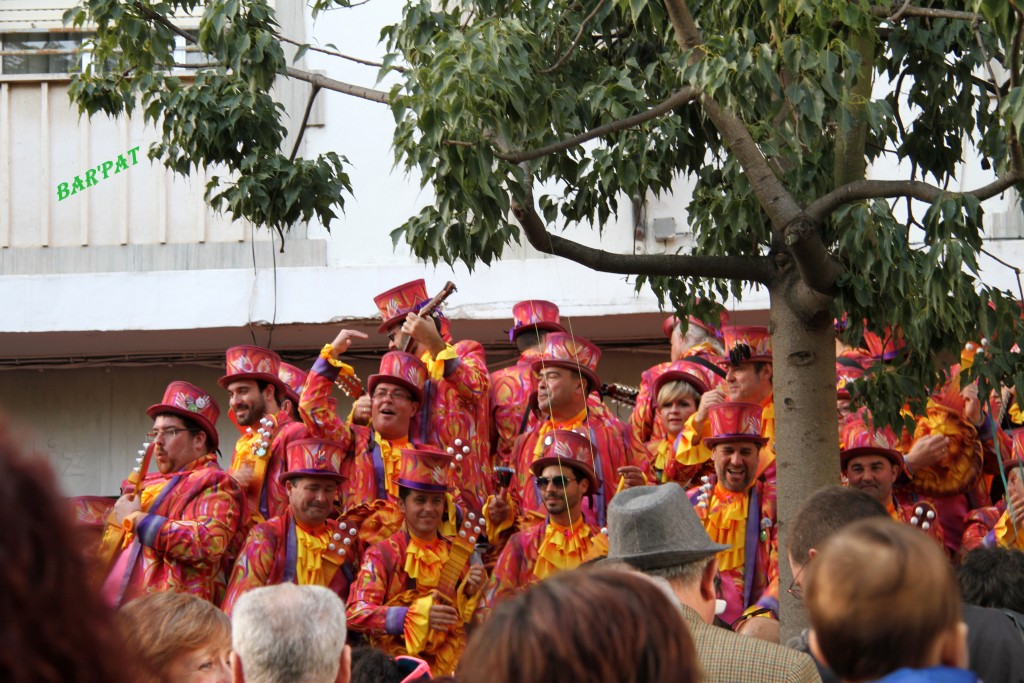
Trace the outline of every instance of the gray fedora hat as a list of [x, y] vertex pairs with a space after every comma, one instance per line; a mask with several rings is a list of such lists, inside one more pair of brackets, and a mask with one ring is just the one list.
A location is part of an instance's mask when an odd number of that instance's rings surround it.
[[706, 558], [730, 547], [712, 542], [682, 487], [671, 482], [662, 485], [632, 487], [615, 495], [608, 508], [609, 561], [621, 561], [639, 570], [658, 569], [687, 563]]

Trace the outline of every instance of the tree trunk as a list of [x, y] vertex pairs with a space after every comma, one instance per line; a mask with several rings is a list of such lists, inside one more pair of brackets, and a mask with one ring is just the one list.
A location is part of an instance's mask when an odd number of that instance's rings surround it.
[[777, 514], [779, 529], [779, 589], [782, 642], [799, 633], [806, 625], [806, 613], [800, 603], [787, 593], [792, 577], [786, 553], [789, 524], [801, 504], [818, 489], [840, 483], [839, 469], [835, 377], [835, 351], [832, 321], [826, 310], [821, 312], [808, 321], [797, 314], [790, 305], [786, 290], [798, 280], [792, 271], [789, 277], [770, 288], [775, 422], [775, 441], [778, 485]]

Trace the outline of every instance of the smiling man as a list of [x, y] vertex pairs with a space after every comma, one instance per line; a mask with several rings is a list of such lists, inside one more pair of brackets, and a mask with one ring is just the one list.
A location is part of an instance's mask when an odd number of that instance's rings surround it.
[[447, 569], [453, 541], [439, 532], [445, 510], [448, 475], [454, 460], [449, 454], [425, 448], [408, 448], [401, 451], [401, 467], [394, 480], [399, 487], [400, 506], [405, 523], [404, 528], [368, 550], [350, 593], [346, 611], [349, 627], [368, 636], [371, 645], [393, 656], [404, 655], [418, 656], [428, 662], [435, 676], [451, 675], [466, 644], [465, 625], [473, 614], [486, 574], [481, 564], [459, 566], [461, 584], [452, 604], [439, 597], [436, 590], [442, 581], [442, 569]]
[[[123, 494], [114, 505], [112, 522], [123, 530], [123, 536], [103, 588], [104, 595], [111, 604], [119, 605], [146, 593], [168, 590], [193, 594], [214, 602], [218, 600], [218, 585], [223, 589], [228, 551], [240, 532], [244, 506], [244, 494], [237, 484], [217, 463], [218, 436], [215, 427], [220, 408], [207, 392], [187, 382], [175, 381], [167, 387], [162, 402], [152, 406], [145, 412], [154, 420], [152, 431], [147, 435], [152, 445], [156, 472], [151, 471], [143, 481], [141, 495], [130, 485], [122, 484]], [[104, 542], [116, 530], [112, 528], [107, 531]]]
[[744, 616], [764, 615], [775, 618], [778, 612], [778, 575], [776, 525], [776, 494], [774, 485], [757, 478], [760, 450], [767, 440], [762, 435], [760, 404], [725, 402], [708, 409], [709, 434], [702, 442], [711, 449], [716, 477], [702, 486], [693, 489], [688, 493], [712, 541], [730, 547], [718, 553], [719, 571], [722, 581], [720, 595], [727, 603], [722, 619], [731, 624]]
[[258, 587], [288, 582], [304, 585], [319, 585], [328, 587], [344, 600], [355, 572], [348, 549], [352, 544], [346, 532], [330, 517], [343, 478], [339, 472], [344, 453], [338, 443], [320, 439], [301, 439], [288, 444], [288, 470], [281, 475], [290, 503], [285, 513], [256, 526], [250, 532], [235, 565], [222, 608], [230, 615], [237, 600], [243, 593]]
[[727, 356], [722, 362], [727, 374], [720, 386], [703, 393], [696, 412], [689, 417], [676, 443], [675, 459], [678, 466], [693, 467], [708, 461], [711, 457], [711, 451], [705, 440], [710, 433], [709, 412], [714, 406], [727, 402], [755, 403], [761, 407], [760, 426], [763, 441], [760, 451], [757, 473], [774, 483], [775, 479], [773, 373], [771, 339], [767, 328], [755, 326], [727, 326], [722, 328]]

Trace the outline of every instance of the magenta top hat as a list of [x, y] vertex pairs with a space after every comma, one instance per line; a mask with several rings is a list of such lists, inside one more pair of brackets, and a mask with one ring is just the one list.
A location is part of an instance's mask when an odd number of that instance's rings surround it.
[[422, 445], [411, 448], [405, 448], [401, 450], [401, 457], [398, 475], [394, 481], [400, 486], [411, 489], [434, 493], [443, 493], [449, 491], [447, 484], [448, 474], [454, 461], [454, 457], [445, 452], [429, 446]]
[[183, 381], [173, 381], [167, 386], [162, 402], [147, 408], [146, 413], [151, 419], [161, 414], [172, 414], [188, 420], [194, 421], [206, 434], [211, 446], [211, 452], [216, 451], [219, 445], [219, 440], [215, 425], [220, 413], [219, 407], [215, 400], [204, 390], [190, 383]]
[[344, 453], [340, 444], [335, 441], [323, 439], [309, 438], [292, 441], [288, 445], [286, 451], [287, 471], [280, 473], [279, 478], [282, 482], [297, 478], [312, 477], [331, 479], [340, 483], [344, 478], [340, 471], [341, 464]]
[[841, 463], [841, 469], [845, 471], [850, 461], [855, 458], [868, 455], [875, 455], [883, 457], [890, 461], [894, 466], [902, 466], [903, 460], [899, 450], [900, 440], [891, 428], [873, 429], [866, 423], [861, 415], [857, 415], [844, 424], [840, 436], [841, 449], [840, 453]]
[[656, 402], [659, 391], [666, 383], [676, 381], [683, 381], [691, 385], [700, 395], [708, 391], [708, 381], [703, 367], [696, 363], [683, 359], [671, 363], [669, 367], [657, 377], [654, 383], [652, 394]]
[[771, 338], [767, 327], [761, 326], [724, 326], [722, 332], [726, 358], [725, 363], [736, 365], [746, 362], [772, 362]]
[[279, 376], [281, 361], [280, 357], [275, 351], [255, 346], [235, 346], [226, 351], [226, 362], [227, 374], [218, 380], [218, 384], [225, 389], [233, 382], [240, 380], [250, 380], [267, 382], [275, 386], [278, 393], [282, 395], [286, 392], [286, 386]]
[[541, 354], [541, 359], [533, 362], [532, 367], [534, 373], [540, 373], [545, 366], [561, 367], [579, 373], [588, 380], [588, 392], [597, 390], [600, 386], [600, 380], [596, 372], [601, 353], [599, 348], [586, 340], [566, 333], [552, 332], [547, 335]]
[[509, 331], [509, 340], [513, 342], [519, 334], [528, 329], [534, 329], [546, 331], [565, 332], [564, 328], [560, 323], [560, 319], [558, 306], [552, 302], [541, 300], [529, 300], [516, 303], [513, 307], [513, 326]]
[[544, 437], [542, 450], [540, 456], [531, 463], [530, 470], [535, 476], [539, 476], [545, 467], [552, 465], [558, 465], [571, 468], [585, 477], [590, 483], [589, 492], [597, 492], [598, 483], [595, 471], [592, 464], [597, 457], [594, 446], [588, 437], [572, 430], [553, 430]]
[[740, 402], [726, 402], [709, 407], [707, 415], [712, 435], [703, 439], [704, 444], [711, 448], [720, 443], [735, 442], [753, 442], [763, 447], [769, 440], [762, 436], [762, 423], [761, 418], [763, 409], [760, 405]]
[[279, 377], [285, 385], [285, 393], [286, 397], [292, 400], [297, 407], [300, 401], [300, 397], [307, 375], [308, 374], [297, 367], [287, 363], [281, 362], [278, 373]]
[[425, 282], [422, 278], [395, 287], [375, 297], [374, 301], [380, 312], [383, 321], [378, 330], [381, 334], [402, 323], [409, 312], [416, 310], [430, 299], [427, 293]]
[[400, 351], [392, 351], [385, 354], [381, 359], [380, 370], [378, 374], [371, 375], [368, 379], [368, 392], [372, 395], [376, 386], [382, 382], [396, 384], [409, 390], [417, 402], [422, 402], [428, 374], [426, 366], [417, 358], [411, 354]]

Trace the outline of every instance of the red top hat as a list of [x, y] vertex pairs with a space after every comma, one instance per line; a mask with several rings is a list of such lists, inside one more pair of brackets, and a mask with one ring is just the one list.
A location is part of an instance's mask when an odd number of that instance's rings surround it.
[[588, 437], [572, 430], [553, 430], [544, 437], [542, 454], [530, 464], [530, 471], [538, 477], [546, 466], [553, 465], [568, 466], [584, 476], [590, 483], [589, 491], [593, 493], [597, 492], [598, 483], [595, 471], [591, 463], [597, 458], [596, 449]]
[[378, 329], [381, 334], [405, 321], [406, 315], [411, 311], [415, 311], [430, 299], [427, 293], [425, 282], [422, 278], [395, 287], [375, 297], [374, 301], [380, 312], [383, 322]]
[[309, 438], [291, 441], [286, 448], [287, 470], [279, 475], [279, 480], [283, 482], [292, 479], [306, 477], [315, 477], [335, 480], [340, 483], [344, 478], [340, 471], [341, 462], [344, 454], [341, 445], [335, 441], [323, 439]]
[[894, 466], [902, 466], [903, 462], [899, 449], [900, 445], [900, 440], [890, 428], [874, 429], [866, 423], [861, 415], [856, 415], [844, 424], [840, 435], [841, 453], [841, 469], [845, 471], [850, 460], [867, 455], [875, 455], [883, 457], [890, 461]]
[[275, 386], [278, 393], [282, 395], [286, 392], [286, 386], [279, 376], [281, 361], [280, 357], [275, 351], [255, 346], [235, 346], [226, 351], [226, 362], [227, 374], [218, 380], [218, 384], [225, 389], [233, 382], [240, 380], [250, 380], [267, 382]]
[[308, 374], [297, 367], [287, 363], [281, 362], [278, 373], [279, 377], [285, 385], [285, 393], [286, 397], [292, 400], [297, 407], [300, 401], [301, 391]]
[[220, 411], [218, 404], [207, 392], [192, 384], [184, 381], [173, 381], [167, 386], [162, 402], [147, 408], [146, 413], [151, 419], [161, 414], [172, 414], [188, 420], [194, 421], [206, 434], [211, 446], [211, 452], [216, 451], [219, 444], [218, 434], [215, 427]]
[[698, 364], [686, 359], [681, 359], [674, 362], [661, 374], [655, 380], [652, 394], [656, 402], [661, 389], [667, 382], [678, 381], [684, 381], [691, 385], [701, 395], [708, 390], [709, 383], [706, 374], [707, 370]]
[[449, 491], [447, 484], [448, 473], [454, 460], [452, 455], [430, 446], [421, 445], [413, 448], [402, 449], [398, 475], [394, 481], [397, 485], [411, 489], [435, 493], [443, 493]]
[[596, 372], [597, 365], [601, 355], [600, 349], [588, 341], [584, 339], [560, 332], [552, 332], [547, 335], [541, 355], [541, 359], [533, 362], [532, 369], [534, 373], [539, 373], [546, 366], [562, 367], [575, 372], [579, 372], [588, 381], [588, 392], [597, 390], [600, 386], [600, 380]]
[[724, 363], [736, 365], [746, 362], [772, 362], [771, 339], [767, 327], [759, 326], [726, 326], [722, 328], [723, 340], [727, 358]]
[[859, 379], [863, 376], [865, 369], [856, 361], [850, 358], [841, 357], [836, 360], [836, 378], [837, 398], [846, 400], [850, 398], [849, 384]]
[[906, 346], [901, 330], [897, 327], [894, 331], [890, 326], [886, 326], [881, 336], [869, 330], [866, 319], [864, 325], [863, 337], [869, 353], [875, 361], [889, 361], [894, 359], [900, 350]]
[[708, 410], [708, 418], [712, 436], [703, 439], [704, 444], [711, 448], [720, 443], [735, 442], [753, 442], [763, 447], [769, 440], [762, 436], [762, 426], [761, 421], [762, 407], [756, 404], [737, 402], [726, 402], [712, 406]]
[[376, 386], [382, 382], [400, 385], [410, 391], [417, 402], [422, 402], [428, 373], [426, 366], [417, 358], [411, 354], [400, 351], [393, 351], [385, 353], [381, 360], [379, 373], [372, 375], [368, 378], [368, 392], [372, 395]]
[[513, 326], [509, 331], [509, 338], [512, 342], [522, 332], [528, 329], [533, 329], [549, 331], [565, 332], [565, 328], [561, 326], [558, 306], [552, 302], [541, 300], [529, 300], [516, 303], [513, 307]]

